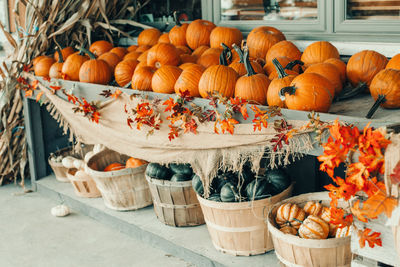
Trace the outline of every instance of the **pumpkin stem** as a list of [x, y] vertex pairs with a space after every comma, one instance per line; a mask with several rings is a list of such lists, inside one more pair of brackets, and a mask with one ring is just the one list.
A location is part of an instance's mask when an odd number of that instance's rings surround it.
[[219, 62], [220, 65], [228, 66], [227, 60], [226, 57], [226, 52], [227, 51], [223, 50], [220, 55]]
[[339, 101], [351, 98], [359, 94], [365, 90], [368, 84], [361, 82], [356, 86], [358, 87], [348, 89], [346, 90], [342, 90], [342, 91], [335, 99], [335, 101]]
[[76, 49], [78, 49], [81, 53], [79, 54], [84, 53], [86, 53], [90, 58], [91, 59], [96, 59], [96, 57], [93, 53], [86, 49], [82, 47], [77, 46]]
[[294, 95], [296, 90], [297, 89], [293, 86], [290, 86], [282, 88], [279, 92], [279, 96], [282, 101], [284, 101], [286, 97], [285, 96], [286, 92], [287, 93], [291, 95]]
[[366, 116], [367, 119], [371, 119], [374, 114], [381, 104], [386, 102], [387, 100], [385, 96], [386, 95], [378, 95], [378, 97], [377, 99], [371, 108]]
[[296, 219], [298, 218], [293, 218], [293, 220], [299, 222], [299, 223], [303, 223], [303, 221]]
[[180, 27], [181, 25], [182, 27], [181, 21], [180, 23], [179, 19], [177, 15], [177, 11], [174, 11], [173, 13], [173, 17], [176, 25]]
[[245, 68], [247, 72], [247, 76], [251, 76], [257, 74], [254, 70], [251, 64], [249, 57], [249, 52], [247, 46], [244, 50], [244, 62]]
[[278, 60], [275, 57], [272, 61], [273, 64], [278, 74], [278, 78], [281, 79], [288, 76], [288, 75], [285, 71], [285, 70]]
[[58, 63], [64, 63], [64, 62], [61, 50], [59, 50], [61, 49], [57, 47], [56, 51], [58, 54]]
[[232, 58], [232, 54], [231, 50], [226, 44], [222, 43], [221, 44], [221, 45], [223, 48], [224, 49], [227, 60], [228, 61], [230, 61]]
[[238, 53], [239, 57], [240, 61], [239, 59], [239, 63], [244, 63], [244, 58], [243, 51], [235, 44], [232, 45], [236, 52]]
[[[290, 62], [289, 62], [284, 69], [291, 70], [297, 65], [303, 66], [304, 64], [305, 63], [299, 60], [295, 60]], [[302, 68], [300, 68], [300, 75], [302, 72]]]

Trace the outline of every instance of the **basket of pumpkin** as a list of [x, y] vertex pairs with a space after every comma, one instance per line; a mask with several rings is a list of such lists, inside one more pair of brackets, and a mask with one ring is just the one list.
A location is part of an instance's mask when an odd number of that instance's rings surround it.
[[[268, 228], [271, 234], [276, 255], [281, 262], [287, 266], [299, 266], [310, 267], [317, 266], [321, 267], [336, 266], [351, 266], [352, 255], [350, 247], [351, 226], [347, 227], [339, 228], [335, 225], [330, 223], [331, 219], [329, 204], [331, 200], [327, 192], [319, 192], [300, 195], [282, 201], [273, 206], [268, 216]], [[340, 208], [345, 208], [345, 202], [339, 203]]]
[[188, 164], [175, 164], [173, 163], [165, 166], [155, 163], [149, 163], [146, 169], [146, 178], [148, 182], [153, 200], [154, 210], [159, 220], [166, 225], [182, 227], [180, 226], [197, 226], [205, 223], [199, 202], [196, 197], [196, 194], [192, 187], [192, 178], [197, 177], [193, 172], [191, 166]]
[[199, 177], [195, 176], [192, 182], [201, 206], [209, 233], [213, 244], [216, 249], [227, 254], [246, 256], [261, 254], [273, 249], [272, 241], [269, 235], [267, 226], [265, 222], [270, 207], [274, 204], [290, 196], [293, 188], [290, 179], [282, 169], [268, 170], [261, 176], [256, 176], [245, 166], [241, 173], [227, 172], [221, 172], [212, 180], [210, 188], [210, 195], [205, 198], [203, 185]]
[[149, 187], [145, 178], [145, 170], [148, 162], [123, 155], [111, 150], [105, 149], [95, 154], [87, 161], [85, 168], [85, 172], [93, 178], [104, 200], [105, 206], [111, 209], [121, 211], [136, 210], [151, 205], [152, 203]]

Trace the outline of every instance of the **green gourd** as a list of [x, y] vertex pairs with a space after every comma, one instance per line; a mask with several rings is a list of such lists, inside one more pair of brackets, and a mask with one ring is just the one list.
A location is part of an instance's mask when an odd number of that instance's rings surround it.
[[221, 188], [220, 197], [223, 202], [238, 202], [240, 199], [239, 193], [237, 189], [232, 183], [228, 182]]
[[220, 194], [216, 194], [218, 193], [214, 194], [213, 194], [209, 196], [208, 200], [217, 202], [221, 202]]
[[258, 178], [257, 176], [257, 178], [247, 185], [246, 190], [245, 190], [247, 198], [251, 201], [252, 200], [256, 200], [263, 199], [269, 197], [273, 195], [273, 190], [272, 186], [268, 181], [267, 179], [263, 178]]
[[171, 178], [170, 182], [181, 182], [188, 181], [192, 179], [192, 176], [191, 175], [189, 176], [185, 174], [181, 173], [175, 173]]
[[291, 183], [291, 180], [287, 174], [281, 169], [276, 169], [272, 170], [267, 170], [264, 175], [264, 176], [272, 186], [273, 190], [274, 193], [277, 194], [283, 191], [288, 188]]
[[204, 189], [203, 184], [199, 176], [195, 174], [194, 176], [193, 174], [192, 182], [192, 186], [195, 191], [198, 195], [203, 196], [204, 192]]
[[171, 174], [168, 168], [157, 163], [149, 163], [146, 168], [145, 174], [150, 177], [152, 178], [165, 180], [169, 180], [171, 176]]
[[185, 175], [190, 177], [191, 176], [193, 172], [191, 167], [190, 164], [180, 164], [172, 163], [168, 165], [170, 166], [169, 167], [173, 173], [178, 174], [185, 174]]

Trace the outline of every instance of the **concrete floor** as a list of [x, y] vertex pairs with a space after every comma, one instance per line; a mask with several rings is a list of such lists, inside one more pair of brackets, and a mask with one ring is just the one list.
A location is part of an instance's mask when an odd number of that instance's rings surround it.
[[184, 261], [167, 254], [162, 251], [148, 246], [109, 227], [103, 225], [90, 218], [74, 212], [66, 217], [59, 218], [51, 216], [50, 209], [55, 205], [59, 204], [36, 193], [21, 194], [22, 189], [14, 185], [0, 186], [0, 267], [37, 267], [55, 266], [59, 267], [70, 266], [98, 267], [105, 266], [110, 267], [141, 266], [160, 266], [167, 267], [194, 266]]

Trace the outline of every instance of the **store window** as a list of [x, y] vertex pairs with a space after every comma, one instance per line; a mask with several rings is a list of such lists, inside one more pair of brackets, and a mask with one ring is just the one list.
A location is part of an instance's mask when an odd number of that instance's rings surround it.
[[177, 11], [179, 15], [179, 19], [183, 21], [191, 21], [197, 19], [201, 19], [202, 17], [201, 0], [152, 0], [148, 3], [141, 9], [140, 14], [139, 20], [143, 23], [150, 22], [160, 22], [173, 21], [172, 15], [174, 11]]
[[374, 1], [352, 0], [348, 0], [346, 8], [347, 10], [346, 15], [346, 19], [361, 20], [400, 20], [400, 1], [387, 0]]

